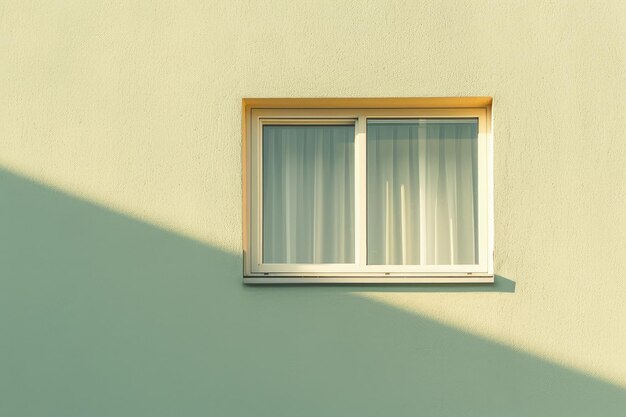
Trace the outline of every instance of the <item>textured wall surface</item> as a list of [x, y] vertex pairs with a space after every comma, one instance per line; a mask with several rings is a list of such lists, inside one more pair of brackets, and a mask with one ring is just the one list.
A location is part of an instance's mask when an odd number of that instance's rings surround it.
[[[626, 61], [626, 2], [569, 1], [185, 1], [0, 1], [0, 416], [311, 415], [431, 415], [624, 415], [626, 379]], [[472, 287], [244, 287], [241, 283], [241, 97], [388, 97], [489, 96], [494, 97], [495, 185], [495, 269], [500, 285]]]

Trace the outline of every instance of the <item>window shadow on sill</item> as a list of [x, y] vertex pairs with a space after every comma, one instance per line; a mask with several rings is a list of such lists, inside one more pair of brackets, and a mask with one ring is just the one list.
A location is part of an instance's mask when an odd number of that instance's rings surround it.
[[287, 288], [310, 287], [317, 287], [330, 289], [343, 290], [348, 289], [352, 292], [367, 292], [420, 293], [424, 292], [441, 293], [460, 293], [464, 292], [473, 293], [493, 292], [502, 293], [515, 293], [516, 283], [512, 280], [499, 275], [495, 275], [493, 283], [443, 284], [424, 284], [420, 283], [412, 284], [388, 284], [384, 283], [376, 284], [345, 284], [339, 283], [293, 284], [265, 284], [259, 285], [253, 284], [247, 286], [253, 288]]
[[382, 285], [375, 285], [359, 286], [353, 289], [363, 292], [422, 292], [445, 293], [459, 293], [463, 292], [474, 293], [490, 292], [507, 293], [514, 293], [516, 286], [515, 281], [506, 278], [499, 275], [495, 275], [493, 283], [451, 284], [413, 284], [409, 285], [405, 284], [391, 285], [384, 284]]

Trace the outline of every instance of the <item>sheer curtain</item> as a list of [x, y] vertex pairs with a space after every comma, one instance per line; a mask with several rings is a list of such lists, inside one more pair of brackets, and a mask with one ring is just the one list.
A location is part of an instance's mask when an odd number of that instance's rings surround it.
[[326, 125], [264, 125], [263, 130], [263, 263], [354, 263], [354, 126]]
[[369, 120], [367, 128], [367, 186], [368, 264], [385, 265], [409, 264], [434, 265], [477, 264], [477, 229], [477, 121], [473, 119], [419, 119], [415, 120]]

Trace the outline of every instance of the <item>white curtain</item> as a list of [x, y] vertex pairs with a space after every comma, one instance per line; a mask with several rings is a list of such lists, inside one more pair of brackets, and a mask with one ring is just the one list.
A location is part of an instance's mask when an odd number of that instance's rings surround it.
[[307, 126], [267, 125], [263, 127], [263, 263], [354, 263], [354, 126], [311, 125]]
[[367, 184], [368, 264], [385, 265], [409, 264], [434, 265], [472, 264], [478, 263], [477, 252], [478, 227], [477, 218], [477, 121], [473, 119], [420, 119], [416, 120], [368, 120], [367, 135]]

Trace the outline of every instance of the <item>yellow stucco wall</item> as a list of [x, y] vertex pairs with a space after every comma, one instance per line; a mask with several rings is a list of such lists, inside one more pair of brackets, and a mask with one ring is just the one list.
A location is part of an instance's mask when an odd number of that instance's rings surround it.
[[[0, 1], [0, 169], [231, 254], [237, 266], [241, 251], [241, 97], [366, 97], [493, 96], [495, 181], [495, 272], [516, 284], [513, 292], [395, 290], [355, 287], [340, 291], [402, 311], [522, 352], [617, 387], [626, 387], [626, 111], [626, 2], [548, 1], [509, 2], [495, 1], [226, 1], [87, 1]], [[288, 294], [276, 288], [261, 290], [261, 296], [279, 301]], [[2, 275], [20, 277], [21, 268], [9, 262]], [[236, 271], [228, 272], [236, 291], [246, 292]], [[13, 333], [21, 323], [16, 319], [6, 319], [4, 328]], [[289, 291], [306, 302], [308, 287]], [[20, 379], [18, 367], [10, 377], [5, 372], [0, 378]], [[12, 416], [24, 409], [13, 403]], [[41, 255], [32, 247], [33, 263]]]

